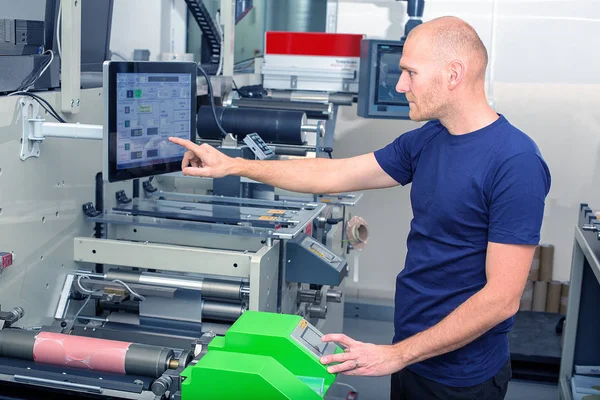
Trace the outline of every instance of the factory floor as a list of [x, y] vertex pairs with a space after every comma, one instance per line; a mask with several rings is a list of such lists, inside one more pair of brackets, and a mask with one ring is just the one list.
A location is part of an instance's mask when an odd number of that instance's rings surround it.
[[[332, 399], [344, 399], [345, 397], [339, 397], [348, 388], [342, 384], [350, 385], [358, 391], [360, 400], [389, 400], [390, 377], [352, 377], [340, 375], [336, 381], [341, 384], [334, 384], [328, 393]], [[389, 343], [393, 332], [393, 322], [369, 320], [361, 318], [345, 317], [344, 322], [344, 333], [357, 340], [379, 344]], [[539, 400], [558, 399], [558, 389], [556, 384], [550, 384], [536, 383], [527, 381], [511, 380], [505, 400]]]

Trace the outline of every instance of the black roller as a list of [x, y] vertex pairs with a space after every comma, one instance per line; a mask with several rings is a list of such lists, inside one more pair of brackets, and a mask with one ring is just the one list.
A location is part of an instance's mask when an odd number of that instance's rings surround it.
[[[298, 111], [291, 111], [245, 108], [230, 108], [216, 107], [217, 118], [226, 132], [236, 135], [239, 140], [243, 139], [247, 134], [257, 132], [265, 142], [300, 145], [304, 143], [304, 135], [301, 127], [306, 124], [306, 116], [304, 112]], [[197, 116], [197, 130], [199, 138], [208, 139], [221, 139], [221, 132], [215, 123], [211, 108], [203, 105], [199, 110]]]
[[306, 117], [312, 119], [329, 119], [329, 116], [332, 112], [332, 108], [331, 104], [325, 103], [298, 102], [273, 100], [269, 99], [250, 99], [242, 98], [232, 100], [232, 105], [237, 107], [244, 108], [271, 109], [300, 111], [306, 113]]
[[125, 369], [128, 374], [158, 377], [162, 375], [169, 367], [169, 361], [174, 358], [174, 353], [171, 349], [141, 344], [132, 343], [127, 351], [125, 362]]

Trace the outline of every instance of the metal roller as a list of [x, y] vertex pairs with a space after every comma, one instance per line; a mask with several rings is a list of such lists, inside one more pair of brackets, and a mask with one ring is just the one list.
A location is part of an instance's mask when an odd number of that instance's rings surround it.
[[234, 304], [214, 302], [210, 302], [204, 301], [203, 304], [202, 315], [202, 319], [222, 320], [227, 321], [235, 321], [247, 310], [243, 304]]
[[41, 332], [12, 329], [0, 330], [0, 356], [35, 361], [40, 363], [113, 373], [140, 375], [152, 377], [159, 377], [167, 370], [174, 357], [173, 350], [162, 347], [145, 345], [128, 342], [115, 341], [49, 332]]
[[109, 270], [104, 276], [105, 280], [120, 280], [127, 283], [152, 285], [156, 286], [196, 290], [201, 291], [203, 297], [210, 298], [234, 300], [242, 300], [248, 296], [249, 288], [247, 284], [240, 282], [206, 278], [194, 279], [171, 275], [113, 270]]
[[208, 279], [203, 279], [201, 287], [202, 296], [206, 298], [220, 298], [227, 299], [240, 300], [243, 298], [242, 287], [241, 283], [237, 282], [233, 282], [220, 280]]
[[[228, 303], [202, 300], [201, 306], [201, 318], [203, 322], [205, 319], [223, 321], [236, 321], [246, 310], [246, 306], [242, 303]], [[111, 311], [119, 311], [134, 314], [138, 314], [148, 317], [150, 316], [140, 311], [140, 302], [136, 301], [132, 301], [122, 302], [117, 304], [105, 301], [101, 301], [100, 306], [102, 310]], [[161, 319], [160, 315], [152, 315], [153, 318]], [[199, 316], [197, 320], [201, 320]], [[146, 302], [151, 301], [147, 299]]]
[[333, 112], [333, 106], [331, 103], [313, 102], [299, 102], [283, 101], [272, 99], [252, 99], [243, 98], [232, 100], [232, 106], [243, 108], [268, 109], [274, 109], [300, 111], [305, 112], [308, 119], [328, 119]]
[[135, 344], [130, 345], [125, 358], [125, 369], [127, 374], [141, 375], [145, 376], [158, 377], [162, 375], [169, 367], [170, 362], [174, 359], [174, 354], [173, 350], [166, 348], [161, 348], [154, 346], [139, 344]]
[[0, 331], [0, 356], [5, 357], [21, 359], [32, 359], [35, 340], [38, 333], [39, 332], [16, 329], [5, 329]]
[[307, 102], [330, 103], [338, 105], [350, 105], [353, 103], [354, 95], [347, 93], [338, 93], [316, 92], [288, 91], [268, 91], [267, 97], [276, 100], [300, 102]]
[[[277, 110], [248, 108], [231, 108], [215, 107], [216, 116], [225, 131], [234, 135], [240, 140], [250, 133], [258, 133], [265, 142], [301, 145], [306, 141], [306, 134], [302, 127], [307, 125], [305, 113], [298, 111]], [[200, 107], [197, 116], [197, 133], [199, 138], [206, 139], [221, 139], [223, 134], [215, 122], [211, 107]]]

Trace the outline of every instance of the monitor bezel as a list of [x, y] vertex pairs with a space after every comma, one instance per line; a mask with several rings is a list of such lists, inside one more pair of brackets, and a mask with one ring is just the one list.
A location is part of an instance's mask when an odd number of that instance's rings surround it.
[[404, 105], [394, 105], [378, 103], [376, 98], [378, 69], [378, 50], [381, 45], [404, 46], [404, 41], [398, 41], [374, 39], [362, 39], [361, 44], [360, 69], [359, 88], [357, 96], [357, 115], [362, 118], [383, 119], [395, 119], [410, 120], [410, 107], [408, 104]]
[[[399, 42], [395, 44], [387, 43], [379, 43], [375, 45], [375, 78], [374, 83], [375, 81], [373, 96], [373, 101], [374, 105], [396, 106], [405, 107], [410, 104], [404, 95], [404, 101], [381, 101], [379, 98], [379, 93], [381, 86], [381, 60], [383, 52], [382, 49], [384, 47], [390, 48], [394, 48], [394, 54], [398, 54], [402, 55], [403, 49], [403, 44]], [[386, 52], [384, 53], [388, 54], [391, 52]]]
[[181, 171], [181, 159], [174, 161], [159, 163], [148, 166], [117, 169], [117, 73], [166, 73], [191, 74], [190, 134], [188, 140], [194, 141], [196, 134], [196, 121], [197, 105], [196, 92], [197, 64], [193, 62], [154, 62], [106, 61], [103, 66], [104, 83], [103, 87], [106, 113], [104, 128], [104, 164], [103, 179], [108, 182], [117, 182]]

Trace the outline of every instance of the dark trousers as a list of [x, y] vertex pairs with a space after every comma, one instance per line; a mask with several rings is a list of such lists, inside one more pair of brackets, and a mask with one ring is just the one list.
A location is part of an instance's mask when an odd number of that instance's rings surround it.
[[469, 400], [473, 399], [482, 400], [504, 400], [509, 381], [512, 375], [510, 359], [494, 377], [483, 383], [478, 385], [467, 387], [451, 387], [422, 377], [406, 369], [393, 374], [391, 378], [391, 391], [390, 400], [427, 400], [431, 399], [450, 400]]

